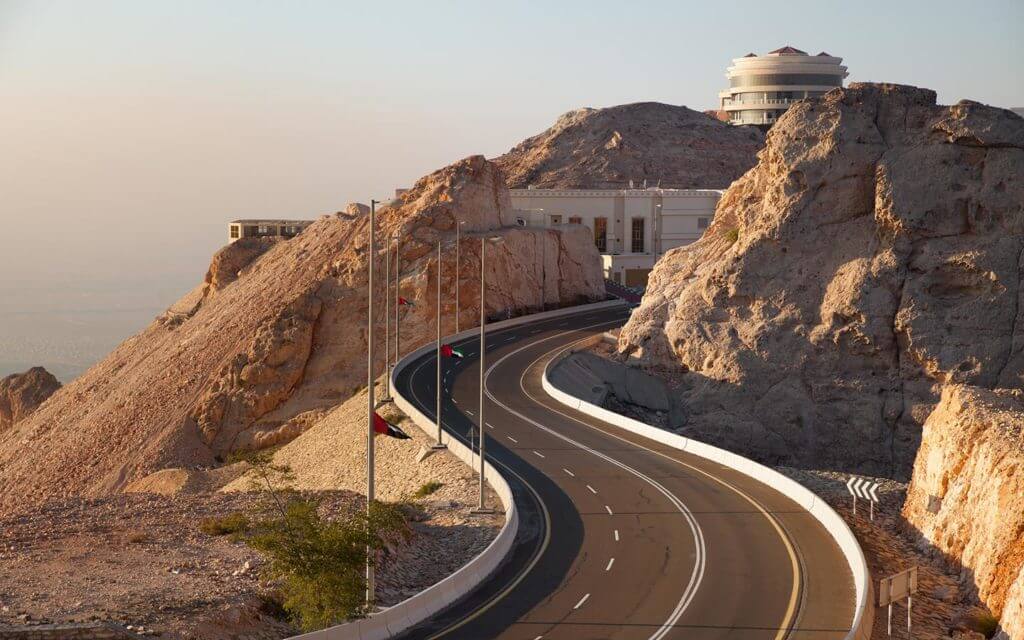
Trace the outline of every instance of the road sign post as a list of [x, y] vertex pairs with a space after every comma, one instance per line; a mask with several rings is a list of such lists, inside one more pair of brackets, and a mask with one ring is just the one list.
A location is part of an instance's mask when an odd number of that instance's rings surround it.
[[855, 476], [851, 476], [846, 484], [848, 491], [853, 498], [853, 515], [856, 516], [857, 497], [863, 498], [869, 502], [869, 517], [873, 521], [874, 504], [879, 502], [878, 492], [879, 483], [860, 478]]
[[918, 567], [915, 566], [889, 577], [881, 579], [878, 592], [879, 596], [879, 606], [887, 606], [887, 634], [892, 637], [892, 622], [893, 604], [905, 599], [907, 603], [907, 629], [909, 638], [912, 632], [912, 596], [916, 593], [918, 585]]

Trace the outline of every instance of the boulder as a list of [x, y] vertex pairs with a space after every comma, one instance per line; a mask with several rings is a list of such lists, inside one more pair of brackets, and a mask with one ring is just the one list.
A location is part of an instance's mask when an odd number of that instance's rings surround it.
[[61, 387], [61, 383], [43, 367], [34, 367], [20, 374], [12, 374], [0, 379], [0, 433], [25, 419]]
[[918, 533], [921, 545], [935, 550], [941, 558], [949, 558], [961, 575], [964, 590], [980, 598], [996, 616], [1001, 616], [1000, 625], [1010, 638], [1024, 637], [1024, 390], [990, 390], [960, 385], [950, 385], [943, 388], [940, 401], [924, 423], [921, 446], [902, 513]]

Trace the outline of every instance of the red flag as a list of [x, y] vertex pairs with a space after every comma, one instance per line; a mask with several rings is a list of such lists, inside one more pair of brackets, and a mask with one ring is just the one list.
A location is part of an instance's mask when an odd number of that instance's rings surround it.
[[384, 419], [376, 412], [374, 412], [374, 432], [377, 434], [381, 434], [400, 439], [410, 439], [410, 436], [408, 435], [396, 425], [390, 423]]
[[458, 359], [464, 358], [464, 354], [460, 351], [454, 348], [449, 344], [444, 344], [441, 348], [441, 355], [445, 357], [452, 357]]
[[399, 296], [398, 299], [398, 304], [401, 306], [415, 306], [413, 302], [410, 301], [403, 297]]

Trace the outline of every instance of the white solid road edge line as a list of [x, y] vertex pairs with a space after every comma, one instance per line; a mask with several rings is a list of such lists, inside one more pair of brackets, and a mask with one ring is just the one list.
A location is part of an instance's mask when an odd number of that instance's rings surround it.
[[580, 608], [586, 601], [589, 597], [591, 593], [586, 593], [580, 600], [573, 608], [575, 610]]
[[[342, 635], [353, 637], [384, 637], [396, 634], [417, 624], [445, 606], [451, 601], [452, 594], [463, 595], [481, 583], [512, 550], [512, 541], [518, 528], [518, 515], [511, 497], [511, 489], [500, 471], [488, 462], [487, 480], [498, 492], [506, 506], [505, 521], [496, 538], [482, 551], [456, 572], [438, 583], [375, 615], [310, 633], [304, 636], [305, 640], [324, 640]], [[492, 327], [492, 332], [567, 315], [582, 317], [587, 313], [599, 310], [623, 309], [626, 305], [620, 301], [607, 301], [587, 305], [539, 313], [499, 322]], [[433, 433], [434, 423], [418, 410], [415, 404], [398, 394], [395, 400], [424, 433]], [[417, 359], [434, 351], [434, 345], [429, 343], [404, 356], [391, 372], [391, 384], [395, 383], [401, 372]], [[472, 452], [459, 440], [457, 435], [453, 435], [450, 450], [462, 450], [463, 455], [456, 455], [463, 463], [476, 469], [477, 461], [472, 459]], [[446, 337], [451, 342], [474, 336], [477, 329], [471, 329]], [[516, 474], [505, 468], [510, 475]], [[505, 504], [505, 496], [510, 501]]]
[[[809, 512], [829, 533], [847, 560], [854, 582], [855, 599], [853, 620], [843, 640], [865, 640], [870, 637], [875, 612], [872, 603], [874, 592], [863, 551], [850, 528], [834, 510], [807, 488], [770, 468], [733, 453], [650, 426], [633, 419], [602, 409], [555, 387], [548, 378], [548, 371], [568, 353], [579, 340], [546, 363], [542, 376], [542, 388], [553, 399], [574, 409], [655, 441], [718, 463], [773, 488], [796, 502]], [[768, 521], [778, 528], [778, 523], [769, 516]], [[655, 450], [649, 450], [659, 455], [668, 456]]]

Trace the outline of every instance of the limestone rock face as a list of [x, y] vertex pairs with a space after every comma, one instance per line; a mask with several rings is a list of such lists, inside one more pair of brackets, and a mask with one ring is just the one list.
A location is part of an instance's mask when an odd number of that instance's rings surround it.
[[713, 224], [699, 242], [669, 252], [655, 267], [642, 303], [620, 335], [620, 357], [669, 377], [686, 412], [685, 433], [765, 460], [907, 477], [919, 443], [921, 426], [936, 404], [941, 385], [955, 383], [991, 388], [1024, 389], [1024, 120], [1009, 112], [969, 102], [938, 107], [933, 91], [904, 86], [855, 84], [794, 105], [770, 131], [756, 167], [731, 186], [720, 202]]
[[510, 188], [525, 188], [530, 185], [540, 188], [625, 188], [631, 179], [639, 189], [646, 179], [648, 185], [669, 188], [724, 188], [754, 165], [756, 152], [763, 146], [764, 135], [754, 127], [736, 127], [686, 107], [649, 102], [599, 109], [587, 108], [575, 110], [561, 116], [551, 128], [526, 140], [495, 160], [507, 174]]
[[[368, 216], [357, 206], [346, 212], [322, 217], [293, 239], [277, 242], [236, 270], [251, 254], [245, 247], [219, 256], [205, 286], [216, 291], [197, 291], [171, 308], [188, 311], [160, 318], [68, 386], [36, 414], [0, 435], [0, 510], [63, 494], [101, 494], [118, 490], [158, 469], [213, 465], [232, 451], [256, 449], [284, 443], [308, 429], [324, 411], [348, 398], [366, 382]], [[441, 239], [444, 333], [454, 331], [454, 229], [463, 220], [460, 276], [461, 328], [473, 327], [478, 317], [480, 235], [497, 236], [502, 242], [487, 246], [487, 314], [492, 317], [604, 298], [599, 254], [584, 229], [528, 229], [501, 226], [510, 218], [510, 198], [499, 168], [476, 155], [422, 178], [402, 199], [378, 211], [376, 290], [377, 314], [375, 371], [384, 370], [385, 238], [400, 239], [400, 295], [416, 303], [402, 310], [402, 353], [434, 337], [438, 269], [436, 246]]]
[[4, 431], [20, 421], [25, 419], [33, 412], [47, 399], [61, 387], [61, 383], [43, 367], [34, 367], [23, 373], [10, 375], [0, 379], [0, 432]]
[[1024, 637], [1024, 392], [1017, 390], [990, 390], [951, 384], [943, 389], [940, 402], [924, 423], [921, 443], [903, 512], [905, 517], [922, 535], [922, 545], [929, 546], [963, 566], [962, 577], [966, 591], [974, 591], [1001, 620], [1001, 626], [1011, 639]]

